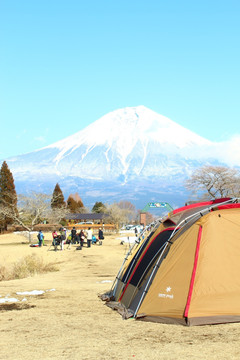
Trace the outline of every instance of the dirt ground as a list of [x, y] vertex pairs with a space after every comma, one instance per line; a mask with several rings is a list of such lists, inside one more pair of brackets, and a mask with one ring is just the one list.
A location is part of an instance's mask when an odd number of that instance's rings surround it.
[[[0, 266], [8, 266], [27, 255], [33, 253], [43, 257], [44, 261], [58, 263], [59, 271], [18, 280], [4, 281], [0, 282], [0, 301], [4, 298], [18, 298], [18, 302], [0, 303], [0, 359], [32, 360], [37, 359], [106, 359], [117, 360], [134, 359], [138, 360], [153, 359], [162, 359], [166, 360], [185, 359], [240, 359], [240, 323], [194, 327], [186, 327], [178, 325], [167, 325], [130, 320], [123, 320], [119, 314], [109, 308], [98, 298], [98, 294], [109, 290], [127, 251], [128, 245], [121, 245], [118, 236], [106, 236], [102, 246], [95, 245], [90, 248], [84, 247], [82, 251], [76, 251], [75, 244], [68, 250], [54, 252], [51, 246], [51, 235], [46, 233], [46, 246], [39, 248], [30, 248], [26, 239], [19, 235], [9, 234], [0, 236]], [[33, 295], [15, 294], [19, 292], [31, 292], [38, 289], [45, 292], [41, 295]]]

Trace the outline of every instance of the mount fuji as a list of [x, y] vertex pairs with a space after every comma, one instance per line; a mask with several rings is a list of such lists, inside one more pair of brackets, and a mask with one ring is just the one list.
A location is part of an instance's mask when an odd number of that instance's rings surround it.
[[110, 202], [128, 199], [141, 208], [149, 201], [167, 201], [174, 205], [181, 205], [189, 198], [183, 185], [186, 178], [191, 174], [193, 170], [205, 164], [224, 164], [224, 160], [216, 154], [216, 144], [179, 125], [173, 121], [143, 106], [122, 108], [107, 114], [73, 135], [33, 152], [6, 159], [14, 177], [17, 191], [25, 193], [29, 190], [52, 193], [54, 186], [58, 182], [65, 195], [78, 191], [86, 206], [93, 205], [97, 201]]

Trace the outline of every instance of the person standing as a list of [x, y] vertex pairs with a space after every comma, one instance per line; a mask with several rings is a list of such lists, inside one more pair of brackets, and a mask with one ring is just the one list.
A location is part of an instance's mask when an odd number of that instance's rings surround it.
[[91, 228], [89, 227], [87, 231], [87, 247], [91, 247], [92, 237], [93, 233]]
[[75, 227], [73, 227], [71, 231], [71, 242], [73, 245], [76, 241], [76, 232], [77, 234]]
[[53, 242], [55, 238], [56, 239], [58, 235], [56, 230], [55, 229], [52, 233], [52, 234]]
[[84, 240], [86, 237], [83, 230], [81, 230], [79, 235], [81, 248], [83, 247]]
[[138, 237], [138, 230], [136, 226], [135, 229], [135, 236]]
[[81, 247], [80, 238], [80, 233], [76, 233], [75, 242], [76, 243], [80, 245]]
[[60, 228], [59, 231], [60, 231], [61, 243], [61, 250], [64, 250], [64, 242], [66, 238], [66, 233], [64, 229], [62, 228]]
[[52, 237], [53, 239], [52, 244], [54, 247], [55, 252], [57, 249], [57, 239], [58, 235], [56, 230], [55, 229], [52, 233]]
[[39, 247], [42, 247], [43, 242], [44, 238], [44, 236], [41, 230], [40, 230], [37, 236], [39, 241]]
[[99, 244], [101, 244], [103, 239], [104, 239], [103, 231], [102, 228], [99, 228], [98, 235]]

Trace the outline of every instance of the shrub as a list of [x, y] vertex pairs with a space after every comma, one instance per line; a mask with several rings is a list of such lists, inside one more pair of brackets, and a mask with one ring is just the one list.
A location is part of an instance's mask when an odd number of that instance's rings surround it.
[[35, 274], [39, 274], [49, 272], [57, 271], [59, 270], [55, 263], [44, 263], [43, 259], [39, 257], [35, 254], [32, 255], [29, 255], [18, 261], [17, 263], [13, 264], [12, 270], [8, 271], [5, 267], [1, 266], [0, 269], [0, 281], [6, 280], [19, 279], [25, 278], [30, 276], [34, 276]]
[[0, 281], [9, 280], [9, 274], [5, 266], [0, 266]]

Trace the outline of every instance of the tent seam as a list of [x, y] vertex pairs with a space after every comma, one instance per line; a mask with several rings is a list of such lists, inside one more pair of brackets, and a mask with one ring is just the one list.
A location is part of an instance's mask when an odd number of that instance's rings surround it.
[[199, 254], [200, 245], [202, 234], [202, 226], [199, 226], [198, 236], [196, 249], [194, 263], [192, 275], [190, 285], [187, 301], [186, 308], [185, 307], [184, 317], [187, 318], [188, 316], [190, 306], [192, 297], [193, 289], [196, 273], [197, 266]]

